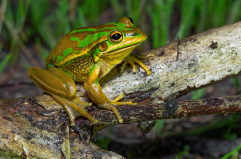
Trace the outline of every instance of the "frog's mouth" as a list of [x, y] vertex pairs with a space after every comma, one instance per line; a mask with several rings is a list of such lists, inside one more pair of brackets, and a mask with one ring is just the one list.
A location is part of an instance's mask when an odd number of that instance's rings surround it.
[[112, 61], [114, 60], [117, 64], [122, 62], [126, 56], [128, 56], [132, 51], [135, 47], [142, 43], [143, 42], [139, 42], [139, 43], [132, 45], [121, 48], [108, 52], [103, 52], [99, 54], [96, 56], [95, 56], [94, 60], [96, 63], [99, 59], [101, 57], [107, 61]]
[[106, 62], [107, 60], [109, 64], [114, 66], [122, 62], [125, 58], [126, 57], [130, 54], [135, 47], [141, 43], [138, 43], [130, 46], [129, 46], [119, 49], [111, 51], [112, 52], [107, 52], [101, 55], [103, 56], [101, 56]]
[[130, 46], [128, 46], [118, 49], [108, 52], [104, 53], [103, 55], [107, 54], [110, 55], [114, 55], [120, 53], [124, 51], [128, 51], [128, 50], [132, 51], [135, 47], [141, 44], [142, 43], [138, 43]]

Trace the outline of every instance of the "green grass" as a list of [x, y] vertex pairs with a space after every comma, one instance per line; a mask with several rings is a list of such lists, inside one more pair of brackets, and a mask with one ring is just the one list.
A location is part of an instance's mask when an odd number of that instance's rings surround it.
[[113, 130], [113, 126], [114, 128], [113, 124], [111, 127], [110, 125], [110, 128], [106, 138], [104, 138], [106, 139], [102, 138], [98, 140], [97, 140], [96, 144], [102, 147], [103, 149], [108, 150], [108, 146], [110, 141], [110, 136]]
[[156, 48], [166, 44], [170, 39], [169, 40], [170, 30], [170, 21], [172, 13], [174, 8], [174, 4], [175, 0], [163, 1], [165, 0], [158, 0], [153, 2], [155, 3], [153, 4], [148, 4], [146, 5], [146, 9], [148, 13], [151, 18], [152, 34], [153, 48]]
[[227, 158], [231, 157], [231, 159], [237, 159], [238, 153], [239, 155], [239, 151], [241, 148], [241, 144], [238, 146], [233, 150], [228, 153], [222, 157], [220, 158], [223, 159], [229, 159]]
[[[75, 1], [78, 3], [73, 5], [69, 3], [74, 1], [67, 0], [55, 1], [54, 4], [47, 0], [36, 1], [32, 0], [19, 0], [14, 10], [8, 0], [2, 0], [2, 3], [7, 3], [6, 7], [5, 16], [17, 36], [15, 37], [11, 35], [11, 32], [4, 22], [1, 33], [4, 39], [10, 44], [11, 64], [15, 63], [19, 55], [19, 51], [21, 50], [17, 44], [17, 38], [26, 45], [29, 39], [40, 39], [35, 42], [41, 45], [45, 49], [39, 48], [39, 50], [51, 50], [60, 38], [73, 28], [77, 28], [99, 24], [100, 17], [109, 9], [112, 8], [113, 17], [111, 21], [115, 22], [123, 16], [128, 16], [133, 18], [135, 26], [136, 26], [144, 30], [148, 35], [148, 41], [152, 44], [152, 48], [157, 48], [178, 38], [182, 39], [190, 35], [190, 30], [193, 28], [196, 33], [198, 33], [211, 28], [221, 26], [228, 23], [232, 23], [240, 18], [241, 12], [240, 8], [241, 4], [240, 0], [234, 2], [223, 0], [197, 0], [193, 1], [185, 0], [178, 1], [174, 0], [161, 0], [149, 1], [137, 0], [129, 1], [105, 0], [101, 1], [97, 0], [87, 1]], [[175, 12], [180, 12], [180, 21], [179, 28], [174, 37], [170, 37], [172, 16]], [[47, 51], [41, 55], [45, 57]], [[71, 12], [75, 14], [70, 14], [70, 8], [72, 6]]]
[[191, 93], [191, 99], [193, 100], [202, 98], [205, 94], [205, 88], [203, 88], [196, 91], [192, 92]]
[[[7, 54], [7, 57], [6, 55], [2, 61], [1, 60], [0, 67], [0, 75], [1, 73], [9, 61], [12, 55], [11, 54]], [[2, 49], [2, 45], [0, 45], [0, 53]]]
[[184, 155], [188, 155], [190, 150], [190, 146], [188, 145], [186, 145], [184, 146], [182, 151], [178, 150], [177, 150], [178, 152], [177, 157], [176, 155], [175, 159], [183, 159], [182, 156]]

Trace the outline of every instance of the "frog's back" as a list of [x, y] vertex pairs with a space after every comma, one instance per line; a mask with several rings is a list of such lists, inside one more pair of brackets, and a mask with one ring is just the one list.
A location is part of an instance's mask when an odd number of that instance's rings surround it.
[[87, 27], [83, 28], [75, 29], [72, 30], [68, 33], [61, 39], [59, 41], [52, 50], [48, 56], [45, 61], [46, 65], [51, 64], [52, 64], [59, 67], [60, 66], [76, 58], [84, 56], [90, 56], [90, 50], [99, 43], [108, 39], [108, 35], [111, 30], [113, 30], [113, 28], [117, 28], [117, 23], [110, 23], [108, 24], [103, 24], [98, 26], [92, 27]]
[[116, 27], [117, 26], [113, 23], [114, 24], [105, 24], [94, 27], [89, 27], [76, 29], [72, 30], [68, 33], [61, 39], [59, 41], [52, 50], [48, 56], [45, 61], [46, 65], [46, 66], [53, 65], [62, 68], [64, 71], [69, 73], [74, 80], [80, 82], [84, 82], [91, 68], [94, 64], [93, 56], [92, 55], [91, 50], [99, 43], [108, 39], [108, 35], [112, 28]]
[[[125, 25], [127, 24], [122, 22], [126, 20], [125, 18], [117, 23], [113, 23], [103, 24], [98, 26], [75, 29], [66, 34], [56, 45], [52, 50], [48, 56], [45, 61], [46, 67], [55, 66], [63, 69], [67, 73], [76, 81], [80, 82], [84, 82], [88, 75], [92, 67], [101, 55], [98, 51], [96, 53], [95, 50], [99, 45], [102, 41], [108, 41], [110, 33], [116, 30], [121, 30], [127, 33], [133, 33], [131, 25]], [[116, 47], [110, 43], [107, 48], [110, 50], [113, 48], [117, 49], [121, 45], [116, 45]], [[118, 59], [117, 62], [122, 61]], [[95, 56], [98, 54], [100, 56]]]

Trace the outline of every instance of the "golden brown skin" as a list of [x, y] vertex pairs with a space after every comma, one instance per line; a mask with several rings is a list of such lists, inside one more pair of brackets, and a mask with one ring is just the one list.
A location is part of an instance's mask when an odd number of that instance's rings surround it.
[[134, 28], [130, 18], [124, 17], [117, 23], [112, 23], [100, 25], [98, 26], [75, 29], [66, 34], [55, 46], [46, 59], [46, 68], [44, 69], [31, 67], [28, 72], [28, 75], [33, 82], [43, 90], [52, 96], [58, 103], [62, 105], [68, 114], [72, 126], [75, 125], [74, 119], [79, 115], [74, 112], [76, 111], [93, 122], [98, 122], [98, 120], [89, 115], [85, 110], [84, 107], [90, 104], [81, 101], [76, 95], [76, 90], [75, 81], [80, 82], [84, 82], [84, 87], [88, 95], [94, 103], [103, 108], [114, 111], [120, 123], [124, 122], [115, 106], [115, 105], [132, 104], [132, 102], [117, 102], [120, 98], [110, 101], [103, 92], [99, 84], [99, 80], [107, 74], [110, 70], [123, 61], [125, 61], [122, 67], [122, 71], [127, 62], [133, 66], [133, 70], [135, 73], [135, 67], [134, 62], [138, 64], [145, 69], [148, 75], [152, 74], [147, 67], [138, 59], [136, 57], [130, 56], [131, 51], [139, 44], [146, 40], [146, 36], [139, 28]]

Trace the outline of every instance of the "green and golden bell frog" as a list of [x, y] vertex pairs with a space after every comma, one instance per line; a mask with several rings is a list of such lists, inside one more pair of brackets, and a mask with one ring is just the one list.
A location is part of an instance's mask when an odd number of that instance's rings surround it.
[[123, 123], [123, 120], [116, 108], [116, 105], [131, 104], [133, 102], [117, 102], [120, 98], [110, 101], [102, 91], [101, 87], [99, 84], [99, 80], [118, 64], [124, 61], [121, 70], [125, 67], [126, 63], [132, 64], [134, 74], [136, 71], [134, 63], [139, 64], [147, 73], [149, 75], [151, 74], [150, 70], [137, 58], [131, 55], [130, 54], [134, 48], [146, 40], [147, 36], [138, 28], [133, 27], [133, 23], [131, 19], [127, 17], [122, 17], [118, 23], [113, 23], [103, 24], [98, 26], [75, 29], [66, 34], [55, 46], [45, 60], [46, 65], [46, 69], [37, 68], [33, 67], [29, 69], [28, 74], [33, 83], [34, 83], [43, 90], [50, 95], [65, 109], [69, 117], [72, 126], [76, 125], [74, 121], [76, 116], [75, 110], [76, 111], [87, 118], [91, 121], [96, 123], [98, 120], [88, 114], [84, 108], [86, 106], [90, 103], [83, 102], [76, 94], [76, 88], [75, 81], [84, 83], [84, 87], [91, 100], [99, 106], [105, 109], [112, 110], [117, 116], [119, 123]]

